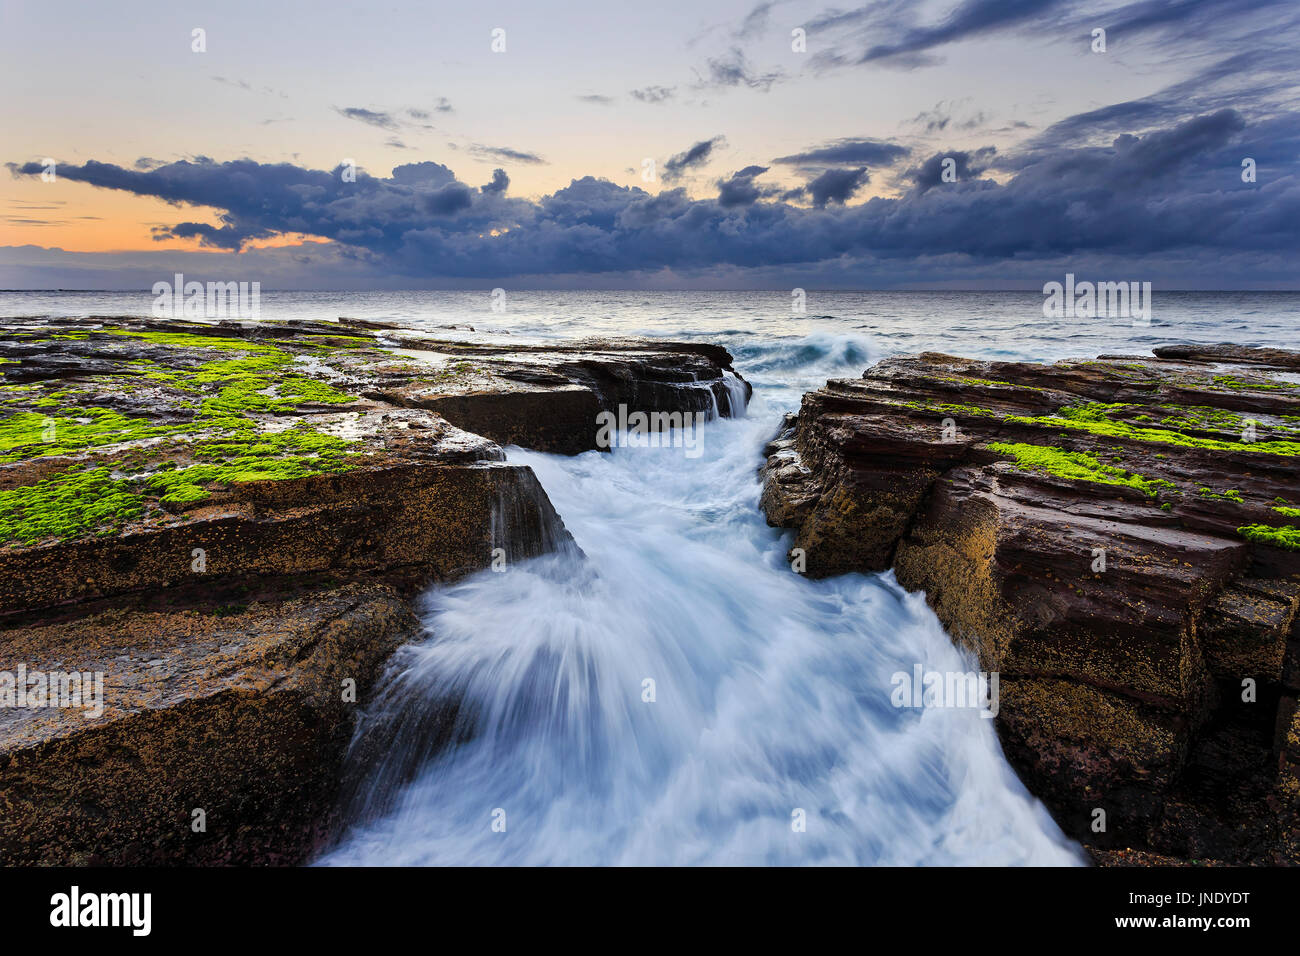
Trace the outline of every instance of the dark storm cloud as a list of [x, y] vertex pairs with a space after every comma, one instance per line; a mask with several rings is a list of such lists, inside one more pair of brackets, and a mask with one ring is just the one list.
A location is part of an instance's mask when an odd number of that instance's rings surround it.
[[897, 144], [874, 140], [845, 138], [798, 153], [777, 158], [772, 162], [787, 165], [810, 166], [822, 164], [866, 164], [870, 166], [887, 166], [910, 154], [910, 149]]
[[[1264, 116], [1284, 114], [1294, 109], [1298, 85], [1294, 51], [1257, 47], [1247, 53], [1237, 54], [1210, 64], [1187, 78], [1145, 97], [1113, 104], [1068, 117], [1049, 126], [1024, 145], [1029, 150], [1100, 144], [1123, 132], [1139, 132], [1171, 125], [1195, 116], [1231, 109], [1262, 122]], [[1240, 82], [1243, 73], [1250, 76], [1250, 84], [1243, 88]]]
[[663, 177], [665, 181], [671, 181], [681, 176], [689, 169], [707, 164], [715, 148], [725, 145], [725, 137], [719, 135], [709, 140], [701, 141], [694, 144], [686, 150], [673, 156], [664, 163], [663, 170]]
[[751, 165], [733, 174], [730, 178], [718, 181], [719, 192], [718, 203], [724, 208], [730, 208], [749, 205], [755, 202], [763, 195], [763, 190], [753, 181], [756, 177], [768, 171], [769, 167]]
[[509, 183], [509, 178], [503, 169], [498, 168], [493, 171], [492, 178], [490, 182], [480, 187], [480, 191], [485, 194], [493, 194], [504, 195], [507, 190]]
[[[181, 161], [142, 172], [96, 161], [59, 166], [60, 181], [80, 182], [218, 211], [218, 225], [184, 221], [163, 231], [166, 236], [192, 236], [212, 246], [236, 250], [249, 239], [299, 233], [333, 240], [377, 275], [495, 280], [514, 275], [589, 275], [666, 270], [725, 273], [861, 261], [910, 263], [948, 259], [975, 269], [1052, 258], [1121, 261], [1139, 278], [1149, 262], [1257, 261], [1271, 269], [1300, 253], [1300, 115], [1289, 113], [1257, 120], [1224, 109], [1141, 133], [1118, 133], [1105, 145], [1041, 148], [1007, 157], [988, 150], [937, 152], [906, 173], [914, 187], [899, 196], [847, 203], [866, 180], [865, 166], [831, 167], [798, 191], [811, 205], [796, 205], [765, 193], [757, 182], [764, 167], [747, 167], [721, 181], [716, 197], [693, 199], [681, 188], [655, 194], [588, 176], [537, 200], [507, 197], [504, 173], [482, 188], [467, 186], [444, 165], [430, 162], [400, 166], [384, 179], [359, 170], [352, 184], [335, 171], [311, 170], [284, 163]], [[707, 140], [680, 154], [686, 169], [706, 161], [716, 140]], [[1241, 157], [1258, 159], [1258, 183], [1241, 182]], [[956, 160], [957, 182], [942, 182], [942, 160]], [[43, 167], [35, 162], [11, 168], [19, 175], [38, 175]]]
[[810, 196], [815, 207], [823, 207], [830, 203], [844, 203], [869, 181], [866, 167], [859, 167], [855, 169], [829, 169], [810, 181], [804, 188]]
[[949, 151], [935, 154], [923, 162], [920, 166], [907, 170], [904, 176], [915, 184], [918, 191], [923, 192], [937, 185], [945, 184], [944, 177], [945, 168], [951, 170], [951, 178], [956, 182], [965, 182], [976, 178], [987, 169], [996, 152], [991, 146], [973, 151]]
[[1220, 54], [1227, 36], [1238, 30], [1248, 31], [1275, 18], [1295, 19], [1294, 0], [1141, 0], [1116, 7], [1101, 3], [1081, 3], [1076, 0], [963, 0], [939, 19], [922, 19], [921, 6], [907, 0], [878, 0], [851, 10], [831, 9], [808, 22], [808, 30], [823, 37], [824, 46], [814, 58], [822, 67], [882, 62], [910, 69], [938, 62], [931, 51], [959, 42], [993, 34], [1032, 31], [1035, 37], [1078, 38], [1085, 50], [1093, 28], [1106, 28], [1109, 42], [1123, 44], [1145, 39], [1158, 39], [1167, 54], [1177, 56], [1187, 45], [1201, 46], [1211, 56]]
[[909, 30], [892, 43], [874, 44], [863, 52], [860, 63], [910, 53], [917, 53], [944, 44], [1024, 22], [1062, 5], [1062, 0], [964, 0], [939, 24]]
[[439, 187], [451, 184], [456, 182], [456, 176], [450, 168], [442, 164], [430, 160], [418, 163], [405, 164], [392, 170], [391, 177], [394, 182], [404, 185], [429, 184]]
[[1035, 138], [1034, 143], [1046, 147], [1056, 147], [1076, 144], [1085, 139], [1108, 133], [1144, 128], [1182, 115], [1182, 109], [1176, 105], [1149, 99], [1122, 102], [1071, 116], [1050, 126]]
[[1253, 12], [1291, 5], [1289, 0], [1217, 0], [1210, 2], [1203, 0], [1142, 0], [1107, 12], [1101, 24], [1111, 33], [1120, 36], [1157, 29], [1172, 28], [1172, 32], [1184, 39], [1210, 39], [1222, 34], [1223, 25]]
[[[196, 238], [212, 247], [237, 249], [250, 240], [286, 233], [303, 232], [374, 250], [397, 248], [403, 229], [470, 209], [472, 191], [441, 164], [429, 162], [396, 167], [390, 179], [377, 179], [358, 169], [355, 182], [346, 182], [342, 165], [330, 172], [304, 169], [288, 163], [261, 164], [248, 159], [219, 163], [203, 158], [193, 162], [180, 161], [144, 172], [92, 161], [80, 166], [60, 166], [59, 177], [103, 187], [158, 197], [170, 202], [218, 208], [221, 226], [186, 221], [164, 229], [158, 237]], [[40, 164], [28, 164], [18, 169], [25, 174], [34, 166], [39, 174]]]

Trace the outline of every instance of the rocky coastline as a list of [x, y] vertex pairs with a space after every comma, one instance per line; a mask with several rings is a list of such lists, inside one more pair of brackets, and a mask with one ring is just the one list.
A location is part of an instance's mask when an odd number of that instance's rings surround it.
[[[422, 635], [408, 601], [425, 584], [552, 550], [570, 538], [531, 469], [506, 462], [503, 443], [569, 454], [597, 447], [598, 414], [625, 405], [639, 410], [727, 415], [748, 391], [725, 350], [709, 345], [623, 340], [529, 346], [500, 333], [456, 339], [373, 322], [220, 324], [110, 318], [5, 322], [0, 342], [0, 674], [23, 674], [28, 706], [0, 706], [0, 862], [7, 864], [298, 863], [333, 833], [342, 762], [359, 707], [393, 649]], [[71, 693], [70, 676], [101, 680], [100, 713], [32, 699], [31, 686], [54, 695], [56, 673]]]
[[771, 524], [794, 529], [793, 553], [813, 576], [891, 569], [908, 590], [921, 590], [949, 632], [972, 652], [982, 670], [1000, 674], [999, 735], [1006, 754], [1027, 785], [1100, 863], [1300, 863], [1300, 618], [1300, 351], [1171, 345], [1148, 356], [1111, 356], [1050, 364], [978, 361], [935, 353], [896, 357], [809, 393], [766, 450], [762, 505]]
[[[503, 444], [569, 454], [597, 448], [600, 416], [617, 408], [729, 416], [751, 391], [722, 347], [630, 339], [537, 344], [467, 328], [424, 331], [378, 322], [219, 324], [98, 317], [78, 320], [6, 320], [0, 342], [0, 698], [19, 672], [53, 695], [70, 674], [102, 680], [101, 707], [0, 706], [0, 862], [7, 864], [300, 864], [337, 833], [344, 758], [359, 711], [395, 649], [424, 635], [410, 601], [427, 585], [572, 544], [532, 469], [506, 461]], [[906, 589], [922, 592], [947, 630], [1000, 685], [996, 725], [1005, 753], [1027, 786], [1100, 864], [1297, 864], [1300, 847], [1300, 351], [1169, 345], [1150, 355], [1039, 363], [980, 361], [933, 353], [895, 357], [809, 393], [765, 450], [761, 507], [772, 525], [793, 530], [791, 561], [809, 577], [891, 570]]]

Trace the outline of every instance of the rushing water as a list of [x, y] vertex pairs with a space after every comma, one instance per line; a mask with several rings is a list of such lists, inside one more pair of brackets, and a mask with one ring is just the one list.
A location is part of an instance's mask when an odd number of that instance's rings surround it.
[[[567, 458], [508, 448], [509, 459], [533, 467], [578, 547], [431, 590], [421, 601], [427, 638], [398, 652], [367, 710], [353, 754], [352, 826], [320, 862], [331, 864], [1069, 864], [1082, 858], [1006, 765], [990, 721], [974, 709], [899, 709], [891, 705], [891, 675], [914, 670], [967, 671], [977, 666], [954, 647], [920, 596], [905, 594], [887, 573], [807, 581], [785, 563], [789, 535], [767, 527], [758, 509], [760, 449], [802, 393], [832, 377], [855, 376], [883, 354], [928, 349], [990, 357], [1045, 359], [1113, 352], [1144, 353], [1161, 342], [1198, 341], [1298, 347], [1300, 295], [1250, 293], [1157, 295], [1152, 327], [1139, 329], [1114, 320], [1046, 321], [1037, 293], [835, 293], [809, 296], [807, 315], [792, 316], [783, 293], [522, 293], [493, 313], [486, 293], [283, 294], [263, 296], [265, 318], [386, 318], [428, 328], [461, 323], [538, 338], [627, 333], [703, 339], [726, 345], [756, 393], [745, 417], [702, 425], [698, 458], [680, 447], [619, 449]], [[148, 296], [0, 294], [0, 314], [148, 313]]]

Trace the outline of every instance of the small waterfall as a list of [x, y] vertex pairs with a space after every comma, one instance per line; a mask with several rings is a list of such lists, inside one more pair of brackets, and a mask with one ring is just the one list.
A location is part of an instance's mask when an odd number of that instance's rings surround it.
[[[476, 708], [472, 699], [466, 704], [464, 682], [430, 671], [418, 645], [407, 645], [395, 652], [371, 697], [376, 702], [363, 711], [349, 747], [344, 774], [342, 803], [347, 820], [371, 819], [390, 807], [393, 799], [421, 766], [446, 747], [472, 739], [476, 732]], [[508, 466], [514, 480], [503, 477], [497, 484], [490, 510], [490, 568], [474, 579], [490, 591], [493, 581], [519, 564], [545, 555], [579, 569], [587, 557], [574, 541], [530, 467]], [[425, 617], [426, 640], [437, 640], [438, 632]]]
[[741, 418], [746, 416], [749, 398], [750, 387], [733, 372], [723, 371], [723, 383], [727, 393], [728, 401], [729, 416], [733, 418]]
[[567, 549], [577, 549], [572, 538], [531, 468], [515, 469], [517, 480], [498, 483], [490, 514], [490, 542], [494, 559], [501, 558], [507, 563]]
[[703, 388], [708, 397], [709, 406], [706, 417], [708, 421], [713, 421], [723, 417], [721, 412], [717, 393], [713, 384], [709, 384]]
[[[722, 418], [740, 418], [745, 416], [749, 397], [750, 388], [745, 382], [732, 372], [724, 371], [720, 380], [701, 386], [694, 386], [695, 390], [702, 388], [707, 394], [708, 407], [706, 411], [707, 420], [712, 421]], [[725, 400], [725, 407], [719, 400], [720, 392]]]

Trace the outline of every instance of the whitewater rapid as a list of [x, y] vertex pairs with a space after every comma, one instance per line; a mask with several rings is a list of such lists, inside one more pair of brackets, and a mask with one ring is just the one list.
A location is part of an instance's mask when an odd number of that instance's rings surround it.
[[[768, 372], [781, 384], [757, 389], [747, 416], [701, 425], [699, 456], [688, 461], [681, 447], [627, 448], [566, 458], [508, 448], [509, 460], [532, 466], [578, 546], [433, 589], [420, 602], [428, 639], [398, 651], [365, 714], [351, 756], [350, 829], [318, 862], [335, 865], [624, 864], [1074, 864], [1083, 858], [1005, 763], [991, 722], [974, 709], [898, 709], [891, 702], [891, 675], [914, 670], [971, 671], [978, 666], [955, 648], [920, 595], [904, 593], [889, 574], [807, 581], [787, 565], [788, 535], [767, 527], [758, 508], [760, 450], [805, 383], [831, 370], [860, 375], [860, 345], [810, 340], [752, 356], [759, 384]], [[434, 743], [449, 736], [458, 741], [429, 757]]]

